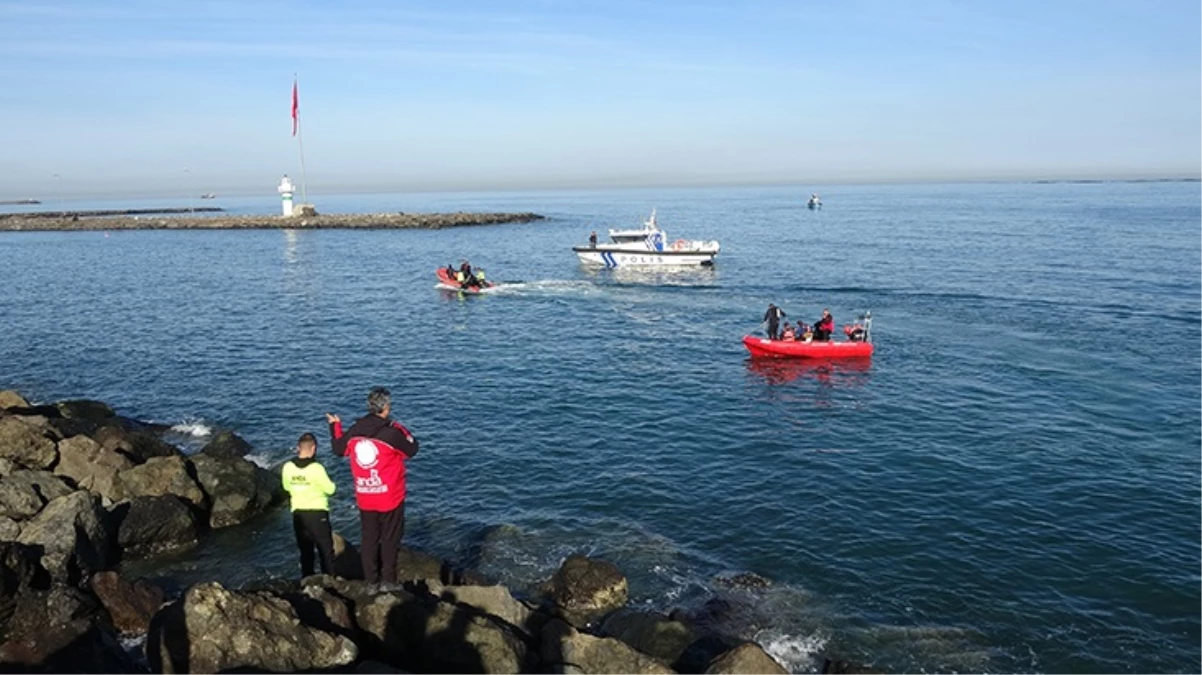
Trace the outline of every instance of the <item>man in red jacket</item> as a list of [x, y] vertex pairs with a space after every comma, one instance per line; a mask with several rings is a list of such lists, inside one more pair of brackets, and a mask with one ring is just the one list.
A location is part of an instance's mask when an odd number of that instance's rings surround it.
[[361, 542], [360, 551], [365, 578], [368, 583], [396, 583], [396, 563], [399, 545], [404, 532], [405, 460], [418, 454], [419, 444], [405, 427], [389, 419], [391, 408], [389, 389], [378, 387], [371, 390], [367, 399], [369, 414], [357, 421], [344, 434], [339, 416], [327, 413], [333, 448], [338, 456], [349, 455], [361, 523]]

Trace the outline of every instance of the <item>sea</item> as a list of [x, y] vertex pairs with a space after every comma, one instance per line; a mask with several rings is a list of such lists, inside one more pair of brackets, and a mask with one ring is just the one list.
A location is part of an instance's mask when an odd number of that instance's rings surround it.
[[[319, 435], [321, 456], [339, 487], [331, 508], [335, 528], [354, 542], [359, 534], [348, 467], [329, 453], [324, 414], [359, 417], [372, 386], [391, 389], [395, 415], [422, 443], [409, 465], [406, 543], [480, 572], [528, 595], [575, 551], [613, 561], [629, 576], [632, 607], [682, 614], [759, 642], [794, 672], [817, 672], [829, 656], [887, 672], [1200, 672], [1202, 647], [1202, 188], [1198, 182], [1049, 182], [594, 190], [525, 192], [308, 195], [321, 212], [533, 211], [545, 221], [441, 230], [96, 231], [0, 233], [0, 388], [15, 388], [36, 402], [85, 397], [107, 401], [123, 415], [172, 425], [171, 440], [192, 452], [224, 428], [247, 438], [264, 467], [285, 461], [303, 431]], [[247, 525], [218, 532], [197, 549], [135, 570], [182, 583], [211, 578], [236, 587], [262, 578], [300, 576], [288, 515], [281, 509]], [[810, 324], [828, 307], [840, 327], [871, 311], [876, 355], [864, 362], [752, 361], [740, 341], [758, 330], [769, 302]], [[638, 227], [654, 208], [668, 238], [719, 239], [723, 248], [713, 269], [644, 271], [582, 267], [571, 250], [595, 230]], [[436, 288], [434, 269], [466, 259], [504, 286], [474, 298]], [[184, 199], [91, 199], [22, 209], [180, 207]], [[277, 196], [206, 199], [230, 213], [277, 213]], [[804, 208], [810, 192], [821, 193], [822, 210]]]

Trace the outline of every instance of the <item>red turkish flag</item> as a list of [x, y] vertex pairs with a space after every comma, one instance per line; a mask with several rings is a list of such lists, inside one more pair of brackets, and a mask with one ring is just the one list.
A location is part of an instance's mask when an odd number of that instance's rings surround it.
[[294, 79], [294, 84], [292, 92], [291, 114], [293, 126], [292, 127], [292, 134], [294, 137], [297, 133], [298, 127], [298, 92], [297, 83]]

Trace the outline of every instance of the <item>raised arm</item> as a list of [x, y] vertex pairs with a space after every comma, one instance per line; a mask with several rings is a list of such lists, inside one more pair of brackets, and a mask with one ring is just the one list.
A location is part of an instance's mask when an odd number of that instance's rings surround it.
[[331, 437], [331, 446], [335, 454], [340, 457], [345, 456], [347, 451], [347, 439], [343, 434], [340, 418], [337, 415], [326, 413], [327, 421], [329, 425]]

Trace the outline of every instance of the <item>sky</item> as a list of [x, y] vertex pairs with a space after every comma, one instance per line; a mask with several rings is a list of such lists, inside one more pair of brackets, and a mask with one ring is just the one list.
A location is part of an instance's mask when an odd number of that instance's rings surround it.
[[717, 2], [664, 0], [540, 1], [130, 1], [0, 0], [0, 200], [66, 194], [272, 191], [282, 173], [299, 174], [301, 153], [289, 114], [295, 76], [307, 184], [342, 191], [530, 189], [727, 184], [821, 184], [928, 181], [1196, 177], [1202, 172], [1202, 14], [1199, 1], [973, 0]]

